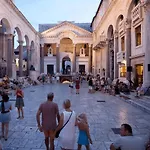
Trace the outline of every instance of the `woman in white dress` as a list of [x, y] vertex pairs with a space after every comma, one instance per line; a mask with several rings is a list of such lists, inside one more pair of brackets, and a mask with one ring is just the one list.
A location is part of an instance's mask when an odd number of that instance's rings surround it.
[[[76, 113], [70, 109], [71, 105], [71, 104], [70, 100], [66, 100], [65, 102], [64, 100], [63, 106], [65, 110], [64, 111], [61, 115], [59, 124], [55, 132], [55, 135], [57, 131], [59, 131], [65, 124], [65, 126], [61, 131], [59, 137], [60, 146], [62, 150], [74, 150], [76, 136], [75, 138], [75, 132], [77, 121]], [[67, 120], [68, 122], [66, 125]]]

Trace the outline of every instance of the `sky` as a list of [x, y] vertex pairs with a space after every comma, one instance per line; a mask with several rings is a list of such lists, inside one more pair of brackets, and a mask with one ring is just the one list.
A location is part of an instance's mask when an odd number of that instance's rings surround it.
[[25, 16], [29, 21], [35, 28], [37, 31], [38, 29], [38, 24], [52, 23], [56, 23], [62, 21], [74, 21], [77, 23], [84, 23], [89, 22], [90, 24], [97, 10], [100, 0], [15, 0], [15, 3], [16, 5], [19, 9]]

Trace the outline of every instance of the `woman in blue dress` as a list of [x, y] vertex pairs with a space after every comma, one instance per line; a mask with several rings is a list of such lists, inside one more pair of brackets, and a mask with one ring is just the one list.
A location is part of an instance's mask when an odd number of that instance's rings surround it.
[[10, 119], [11, 121], [10, 110], [12, 110], [12, 107], [10, 101], [9, 103], [9, 98], [7, 94], [3, 94], [5, 95], [2, 95], [2, 100], [0, 106], [0, 121], [2, 124], [2, 136], [7, 142], [8, 135], [9, 125]]

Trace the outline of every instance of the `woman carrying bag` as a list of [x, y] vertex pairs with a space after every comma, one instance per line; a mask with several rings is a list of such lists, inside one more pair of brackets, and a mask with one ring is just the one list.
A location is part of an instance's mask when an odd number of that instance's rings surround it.
[[70, 150], [74, 149], [75, 143], [75, 131], [76, 127], [75, 127], [77, 123], [75, 122], [77, 122], [76, 117], [76, 113], [70, 109], [71, 105], [71, 104], [70, 100], [66, 100], [65, 102], [64, 100], [63, 106], [65, 110], [64, 111], [61, 115], [60, 120], [60, 122], [56, 130], [55, 129], [54, 137], [57, 137], [58, 132], [60, 132], [59, 137], [60, 146], [62, 150]]

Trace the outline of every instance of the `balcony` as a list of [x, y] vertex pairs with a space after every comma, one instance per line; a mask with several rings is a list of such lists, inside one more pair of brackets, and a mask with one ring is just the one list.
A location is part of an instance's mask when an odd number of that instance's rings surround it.
[[117, 55], [117, 63], [121, 63], [126, 59], [125, 54], [126, 54], [125, 51], [120, 51], [122, 52], [118, 52]]
[[134, 8], [133, 9], [131, 13], [132, 21], [133, 25], [137, 24], [135, 23], [142, 20], [142, 8], [140, 4], [139, 4]]
[[105, 46], [106, 42], [106, 36], [102, 35], [100, 36], [99, 36], [97, 40], [94, 44], [94, 48], [96, 49], [97, 48], [101, 48]]

